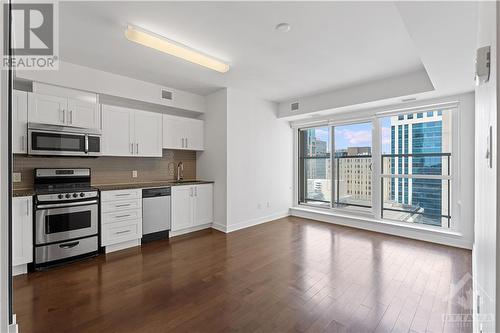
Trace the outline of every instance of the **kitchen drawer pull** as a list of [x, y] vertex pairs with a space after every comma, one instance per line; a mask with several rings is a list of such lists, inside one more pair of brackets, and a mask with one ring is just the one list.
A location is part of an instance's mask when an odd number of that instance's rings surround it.
[[120, 231], [114, 233], [116, 234], [123, 234], [131, 232], [131, 230], [124, 230], [126, 231]]
[[78, 245], [79, 245], [80, 242], [78, 241], [76, 241], [71, 243], [61, 244], [58, 246], [61, 248], [65, 248], [67, 249], [72, 248]]
[[129, 193], [125, 193], [121, 194], [115, 194], [115, 196], [128, 196], [132, 194]]
[[115, 207], [127, 207], [131, 205], [129, 204], [122, 204], [118, 205], [115, 205]]
[[120, 215], [114, 217], [116, 218], [122, 218], [132, 216], [129, 214], [125, 214], [127, 215]]

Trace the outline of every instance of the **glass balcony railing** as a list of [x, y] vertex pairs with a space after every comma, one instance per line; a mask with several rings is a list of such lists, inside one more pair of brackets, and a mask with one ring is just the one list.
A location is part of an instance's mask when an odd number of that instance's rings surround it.
[[350, 206], [364, 208], [372, 208], [372, 155], [343, 155], [335, 157], [335, 198], [334, 202], [337, 207], [346, 207]]

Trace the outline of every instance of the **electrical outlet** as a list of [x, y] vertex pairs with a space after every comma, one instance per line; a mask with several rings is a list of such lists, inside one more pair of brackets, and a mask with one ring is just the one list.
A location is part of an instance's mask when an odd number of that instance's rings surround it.
[[13, 175], [13, 182], [21, 182], [22, 178], [21, 177], [21, 173], [19, 172], [14, 172]]
[[137, 170], [133, 170], [132, 173], [132, 178], [137, 178], [138, 177], [138, 173]]

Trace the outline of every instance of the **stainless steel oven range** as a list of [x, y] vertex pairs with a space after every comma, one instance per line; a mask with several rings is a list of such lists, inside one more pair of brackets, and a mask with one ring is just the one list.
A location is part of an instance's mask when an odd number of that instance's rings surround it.
[[98, 251], [99, 235], [98, 225], [99, 207], [99, 192], [90, 186], [91, 173], [89, 168], [79, 169], [35, 169], [35, 184], [34, 245], [34, 268], [39, 269], [90, 256], [96, 255]]

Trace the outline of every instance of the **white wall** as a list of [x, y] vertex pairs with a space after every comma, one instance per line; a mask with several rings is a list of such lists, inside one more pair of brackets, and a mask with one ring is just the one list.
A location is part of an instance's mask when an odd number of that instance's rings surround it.
[[293, 143], [292, 130], [288, 122], [277, 119], [277, 104], [264, 100], [234, 89], [228, 89], [227, 141], [228, 159], [227, 171], [228, 225], [229, 231], [286, 216], [292, 203], [292, 185], [293, 177], [292, 173]]
[[206, 97], [206, 112], [202, 117], [205, 121], [205, 151], [197, 153], [197, 179], [214, 180], [214, 226], [222, 231], [225, 231], [227, 216], [227, 89], [222, 89]]
[[292, 203], [292, 141], [292, 130], [287, 122], [277, 119], [277, 104], [269, 102], [237, 90], [224, 89], [207, 96], [206, 112], [203, 116], [205, 120], [205, 151], [198, 153], [197, 170], [197, 178], [215, 180], [214, 201], [214, 228], [225, 232], [229, 232], [286, 216]]
[[[475, 235], [473, 253], [474, 313], [477, 315], [477, 296], [480, 297], [480, 315], [491, 315], [498, 318], [495, 302], [495, 298], [499, 297], [497, 285], [497, 273], [499, 266], [497, 262], [497, 247], [499, 229], [497, 227], [497, 194], [498, 188], [497, 165], [498, 161], [497, 157], [500, 152], [498, 148], [497, 126], [498, 98], [497, 91], [499, 87], [497, 83], [497, 63], [498, 5], [494, 2], [480, 2], [479, 7], [479, 21], [477, 47], [491, 45], [491, 72], [489, 82], [476, 87], [476, 112], [475, 127], [476, 131], [475, 146], [476, 150], [475, 179]], [[495, 321], [485, 320], [478, 315], [474, 322], [474, 332], [496, 332], [496, 327]], [[493, 134], [493, 167], [489, 168], [486, 158], [487, 140], [490, 125], [492, 126]]]

